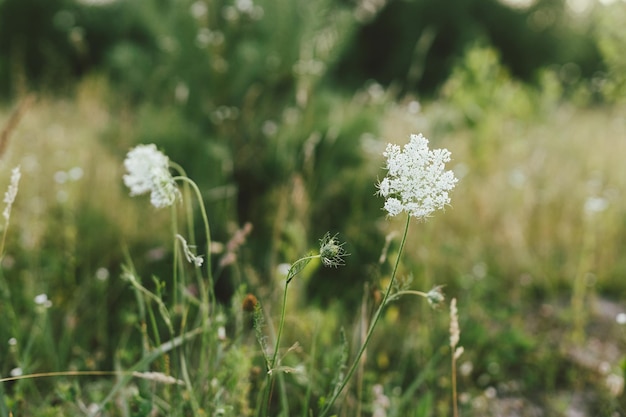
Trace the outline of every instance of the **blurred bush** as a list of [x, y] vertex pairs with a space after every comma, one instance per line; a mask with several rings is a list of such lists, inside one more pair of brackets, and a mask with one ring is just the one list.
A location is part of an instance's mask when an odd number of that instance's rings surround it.
[[560, 66], [570, 63], [576, 64], [578, 77], [589, 78], [604, 65], [597, 47], [589, 33], [592, 20], [588, 18], [588, 14], [572, 10], [567, 2], [559, 0], [540, 0], [532, 2], [523, 2], [491, 0], [455, 0], [443, 2], [435, 0], [382, 1], [385, 7], [359, 30], [351, 47], [343, 57], [337, 71], [340, 80], [351, 85], [357, 85], [367, 78], [374, 78], [385, 85], [393, 83], [399, 84], [404, 91], [418, 91], [423, 94], [434, 95], [451, 73], [457, 60], [464, 55], [467, 49], [478, 42], [493, 45], [511, 75], [526, 82], [535, 82], [540, 69], [553, 65]]
[[624, 31], [624, 22], [626, 22], [626, 8], [617, 2], [606, 6], [598, 11], [598, 22], [595, 28], [595, 37], [607, 68], [608, 74], [597, 74], [592, 81], [592, 86], [602, 91], [604, 95], [608, 100], [622, 103], [626, 100], [626, 55], [623, 50], [626, 44], [626, 31]]

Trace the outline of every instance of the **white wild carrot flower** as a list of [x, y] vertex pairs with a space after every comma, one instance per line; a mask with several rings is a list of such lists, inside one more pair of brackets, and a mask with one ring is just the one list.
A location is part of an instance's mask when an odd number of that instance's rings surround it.
[[158, 208], [170, 206], [180, 197], [180, 193], [169, 170], [169, 161], [168, 157], [158, 150], [154, 144], [147, 145], [139, 145], [129, 151], [124, 162], [124, 165], [128, 173], [123, 178], [125, 185], [129, 187], [131, 196], [141, 195], [150, 192], [150, 200], [152, 205]]
[[15, 200], [18, 190], [19, 181], [21, 177], [20, 166], [16, 166], [12, 171], [11, 177], [10, 184], [6, 192], [5, 191], [4, 201], [6, 204], [5, 208], [3, 212], [3, 216], [8, 224], [10, 216], [12, 205]]
[[458, 181], [453, 172], [445, 170], [445, 163], [450, 161], [450, 152], [446, 149], [429, 150], [428, 141], [422, 134], [417, 135], [413, 134], [410, 138], [410, 142], [401, 149], [398, 145], [388, 144], [383, 154], [387, 159], [386, 167], [388, 174], [378, 185], [378, 193], [386, 199], [384, 208], [390, 216], [395, 216], [405, 211], [411, 216], [419, 219], [423, 219], [431, 215], [435, 210], [444, 208], [450, 201], [449, 193]]
[[324, 266], [331, 267], [337, 267], [345, 264], [344, 259], [348, 255], [343, 247], [345, 243], [339, 243], [336, 235], [332, 236], [327, 232], [321, 240], [320, 238], [320, 257]]

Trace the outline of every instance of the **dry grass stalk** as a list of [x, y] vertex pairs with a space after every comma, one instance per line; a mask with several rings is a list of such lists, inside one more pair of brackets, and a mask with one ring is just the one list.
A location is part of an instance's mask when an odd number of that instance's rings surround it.
[[4, 127], [0, 132], [0, 159], [6, 151], [10, 135], [15, 129], [19, 123], [19, 122], [28, 109], [34, 104], [36, 97], [34, 94], [29, 94], [21, 100], [18, 106], [12, 113], [9, 118]]

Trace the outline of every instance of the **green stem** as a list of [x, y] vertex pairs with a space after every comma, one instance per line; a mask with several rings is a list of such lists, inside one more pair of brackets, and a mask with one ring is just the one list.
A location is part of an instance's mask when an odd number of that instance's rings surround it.
[[410, 221], [410, 216], [407, 215], [406, 223], [403, 236], [400, 245], [396, 261], [392, 273], [391, 278], [382, 300], [373, 318], [367, 333], [365, 339], [358, 352], [347, 374], [328, 402], [320, 415], [320, 417], [326, 416], [351, 378], [357, 368], [371, 338], [374, 330], [382, 314], [382, 312], [388, 300], [395, 280], [401, 257], [408, 233]]
[[173, 244], [174, 249], [173, 272], [172, 270], [173, 278], [173, 304], [175, 308], [178, 306], [178, 293], [179, 289], [178, 280], [178, 243], [176, 237], [177, 232], [178, 234], [178, 225], [176, 211], [174, 204], [171, 209], [172, 226]]
[[[280, 343], [284, 326], [286, 311], [287, 292], [289, 283], [308, 263], [312, 259], [321, 257], [319, 255], [313, 255], [301, 258], [292, 264], [287, 276], [283, 293], [280, 321], [276, 338], [274, 349], [270, 363], [268, 365], [268, 377], [264, 392], [264, 398], [263, 402], [266, 406], [264, 415], [268, 415], [270, 404], [270, 392], [272, 387], [273, 375], [276, 365]], [[285, 408], [285, 403], [282, 402], [283, 408]]]
[[200, 334], [204, 333], [205, 329], [201, 327], [187, 332], [164, 343], [147, 353], [119, 379], [107, 396], [99, 403], [98, 408], [90, 417], [100, 415], [101, 411], [104, 410], [106, 404], [110, 402], [120, 389], [127, 385], [130, 380], [133, 376], [132, 372], [142, 370], [148, 365], [158, 358]]
[[[189, 184], [194, 191], [199, 204], [200, 209], [204, 225], [207, 242], [206, 265], [209, 286], [208, 291], [203, 282], [200, 278], [199, 282], [201, 294], [201, 299], [204, 301], [208, 301], [205, 305], [210, 303], [211, 308], [214, 303], [214, 293], [211, 262], [211, 236], [208, 218], [200, 190], [194, 181], [185, 176], [178, 176], [173, 178], [176, 180], [180, 180]], [[208, 296], [208, 300], [206, 300], [207, 294]]]
[[264, 415], [269, 415], [270, 401], [270, 391], [272, 390], [273, 380], [273, 374], [276, 366], [276, 362], [278, 357], [278, 352], [283, 329], [284, 325], [286, 309], [287, 293], [289, 283], [290, 282], [286, 281], [283, 293], [283, 297], [281, 311], [281, 315], [273, 353], [272, 358], [269, 364], [269, 368], [267, 371], [268, 375], [267, 379], [267, 383], [265, 387], [264, 399], [263, 402], [266, 408]]
[[428, 294], [424, 292], [415, 290], [403, 290], [395, 293], [394, 294], [394, 298], [403, 295], [413, 295], [420, 296], [426, 298], [428, 297]]

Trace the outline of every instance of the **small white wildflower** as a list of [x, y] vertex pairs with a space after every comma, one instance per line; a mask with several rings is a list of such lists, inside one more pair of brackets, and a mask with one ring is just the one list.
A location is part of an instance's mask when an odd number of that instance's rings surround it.
[[3, 212], [3, 216], [8, 223], [11, 211], [12, 204], [14, 203], [18, 190], [19, 181], [21, 177], [20, 166], [16, 166], [12, 171], [11, 177], [10, 184], [6, 192], [5, 191], [4, 202], [7, 204]]
[[376, 384], [372, 387], [373, 397], [374, 395], [372, 406], [373, 410], [372, 417], [387, 417], [387, 409], [389, 409], [391, 405], [390, 399], [384, 393], [384, 387], [380, 384]]
[[98, 413], [100, 410], [100, 406], [96, 403], [90, 403], [88, 407], [87, 408], [89, 415], [98, 415]]
[[606, 198], [598, 197], [589, 197], [585, 202], [584, 206], [584, 210], [587, 215], [591, 215], [605, 211], [608, 208], [609, 204], [608, 200]]
[[473, 370], [473, 363], [470, 361], [466, 361], [460, 365], [459, 370], [462, 376], [468, 377], [472, 372]]
[[492, 386], [488, 387], [487, 387], [484, 392], [485, 397], [489, 399], [493, 399], [497, 397], [497, 389]]
[[72, 168], [68, 171], [68, 176], [71, 181], [76, 181], [80, 180], [83, 176], [84, 173], [82, 168], [77, 166]]
[[169, 161], [168, 157], [158, 150], [154, 144], [147, 145], [139, 145], [128, 152], [124, 164], [128, 174], [123, 177], [125, 185], [129, 187], [131, 196], [141, 195], [150, 192], [150, 200], [152, 205], [158, 208], [170, 206], [180, 197], [180, 193], [170, 172], [168, 167]]
[[624, 377], [618, 374], [612, 373], [607, 376], [605, 382], [606, 386], [613, 397], [617, 397], [621, 396], [624, 391]]
[[18, 367], [14, 368], [10, 371], [10, 376], [13, 377], [18, 377], [23, 375], [23, 371], [22, 368]]
[[192, 16], [197, 19], [203, 18], [208, 12], [208, 8], [206, 4], [204, 2], [200, 1], [196, 1], [191, 5], [190, 10]]
[[201, 267], [204, 261], [202, 257], [194, 254], [191, 250], [185, 239], [179, 234], [176, 234], [176, 238], [180, 241], [186, 258], [189, 263], [193, 263], [197, 267]]
[[277, 273], [282, 276], [287, 276], [291, 267], [291, 264], [286, 263], [282, 263], [277, 266]]
[[428, 140], [421, 134], [417, 135], [413, 134], [410, 138], [410, 142], [401, 149], [399, 145], [388, 144], [383, 154], [387, 159], [386, 167], [388, 174], [378, 185], [378, 194], [386, 199], [384, 208], [390, 216], [395, 216], [405, 211], [411, 216], [420, 219], [428, 217], [436, 210], [442, 208], [450, 203], [449, 193], [458, 181], [453, 172], [445, 170], [445, 163], [450, 161], [450, 152], [446, 149], [428, 150]]
[[13, 337], [8, 340], [9, 347], [10, 346], [16, 346], [17, 344], [17, 339], [14, 337]]
[[622, 325], [626, 324], [626, 313], [618, 313], [616, 317], [616, 322], [621, 325]]
[[48, 298], [47, 294], [43, 293], [34, 297], [34, 300], [35, 304], [48, 308], [52, 306], [52, 303]]
[[53, 176], [54, 179], [57, 184], [64, 184], [68, 179], [68, 174], [64, 171], [57, 171]]
[[108, 269], [104, 267], [101, 267], [96, 270], [95, 275], [96, 279], [100, 281], [105, 281], [109, 278], [110, 274], [109, 270]]

